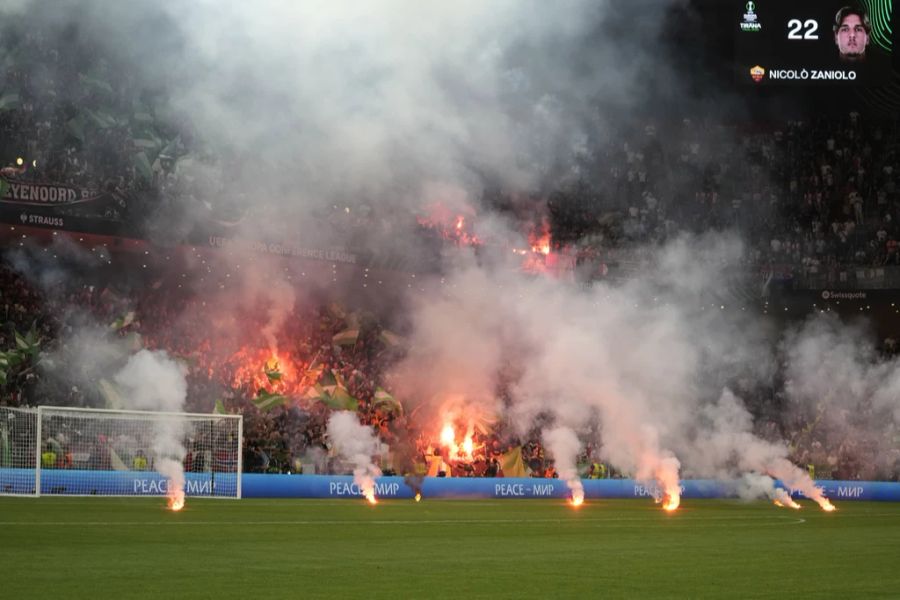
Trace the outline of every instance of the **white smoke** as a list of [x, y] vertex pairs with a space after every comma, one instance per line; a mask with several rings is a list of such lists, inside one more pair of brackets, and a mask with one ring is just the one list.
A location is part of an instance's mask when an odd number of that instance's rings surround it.
[[[172, 359], [164, 352], [144, 349], [131, 356], [126, 364], [113, 378], [120, 389], [128, 407], [135, 410], [165, 413], [182, 413], [187, 393], [186, 371], [184, 366]], [[183, 501], [185, 480], [183, 463], [186, 453], [183, 440], [188, 432], [188, 423], [185, 418], [176, 414], [166, 414], [155, 417], [152, 443], [153, 463], [157, 471], [168, 480], [168, 495]]]
[[375, 479], [381, 475], [381, 469], [373, 463], [373, 457], [384, 453], [385, 448], [375, 435], [372, 428], [360, 424], [357, 413], [348, 411], [336, 411], [329, 416], [327, 427], [327, 435], [337, 455], [352, 464], [354, 481], [370, 501], [374, 499]]
[[543, 431], [542, 438], [554, 460], [559, 477], [564, 480], [571, 491], [573, 499], [583, 499], [584, 495], [583, 485], [577, 470], [577, 458], [583, 446], [574, 431], [565, 427], [558, 427]]

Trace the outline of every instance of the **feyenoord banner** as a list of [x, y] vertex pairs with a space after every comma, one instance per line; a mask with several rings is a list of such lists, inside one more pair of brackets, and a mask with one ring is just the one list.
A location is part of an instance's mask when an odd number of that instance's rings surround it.
[[63, 184], [51, 183], [24, 182], [0, 178], [0, 202], [24, 205], [49, 207], [56, 206], [67, 206], [91, 202], [102, 198], [104, 194], [96, 190], [75, 187]]

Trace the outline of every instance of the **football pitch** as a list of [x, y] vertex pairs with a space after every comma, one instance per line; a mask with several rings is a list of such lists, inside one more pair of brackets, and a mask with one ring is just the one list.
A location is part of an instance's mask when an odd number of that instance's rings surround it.
[[644, 500], [589, 500], [577, 510], [560, 500], [464, 500], [382, 501], [374, 507], [361, 500], [190, 500], [179, 514], [164, 510], [165, 499], [55, 498], [0, 498], [0, 561], [4, 573], [1, 596], [8, 599], [335, 598], [900, 598], [900, 503], [841, 502], [836, 513], [825, 513], [804, 500], [802, 510], [780, 509], [768, 503], [725, 500], [687, 500], [673, 515]]

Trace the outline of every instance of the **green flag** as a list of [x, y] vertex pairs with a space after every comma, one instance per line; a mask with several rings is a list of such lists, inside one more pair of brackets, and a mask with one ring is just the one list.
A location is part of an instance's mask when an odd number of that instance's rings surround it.
[[253, 399], [254, 405], [261, 411], [266, 412], [276, 407], [284, 404], [288, 400], [286, 396], [279, 394], [269, 392], [262, 388], [260, 388], [257, 393], [257, 397]]
[[378, 387], [375, 392], [373, 398], [373, 405], [382, 409], [394, 412], [402, 415], [403, 411], [402, 405], [395, 398], [382, 388]]
[[336, 387], [334, 391], [331, 395], [332, 402], [328, 405], [341, 410], [356, 411], [358, 408], [358, 400], [349, 394], [345, 387]]
[[101, 378], [98, 383], [98, 389], [100, 393], [105, 399], [107, 408], [118, 409], [123, 407], [124, 405], [121, 395], [117, 386], [105, 378]]
[[282, 373], [278, 369], [276, 363], [275, 368], [270, 368], [268, 362], [264, 367], [264, 371], [270, 383], [273, 383], [282, 379]]
[[217, 399], [213, 410], [213, 414], [227, 414], [227, 412], [222, 399]]

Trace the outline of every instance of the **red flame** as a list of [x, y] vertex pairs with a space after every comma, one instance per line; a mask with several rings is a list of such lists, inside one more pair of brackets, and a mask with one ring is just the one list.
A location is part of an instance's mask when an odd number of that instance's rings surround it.
[[549, 254], [551, 250], [551, 237], [549, 224], [547, 220], [543, 219], [540, 226], [534, 227], [529, 234], [529, 243], [533, 252], [545, 256]]
[[302, 366], [302, 362], [294, 358], [290, 353], [266, 348], [258, 348], [244, 347], [226, 361], [226, 365], [232, 369], [231, 381], [233, 386], [238, 387], [246, 385], [255, 391], [262, 388], [274, 393], [289, 395], [300, 395], [310, 383], [303, 380], [304, 370]]
[[435, 202], [427, 208], [428, 216], [420, 216], [417, 220], [420, 226], [434, 231], [443, 239], [451, 241], [460, 246], [470, 246], [479, 245], [483, 242], [471, 231], [471, 224], [475, 215], [474, 209], [468, 208], [463, 209], [468, 214], [460, 214], [449, 209], [440, 202]]

